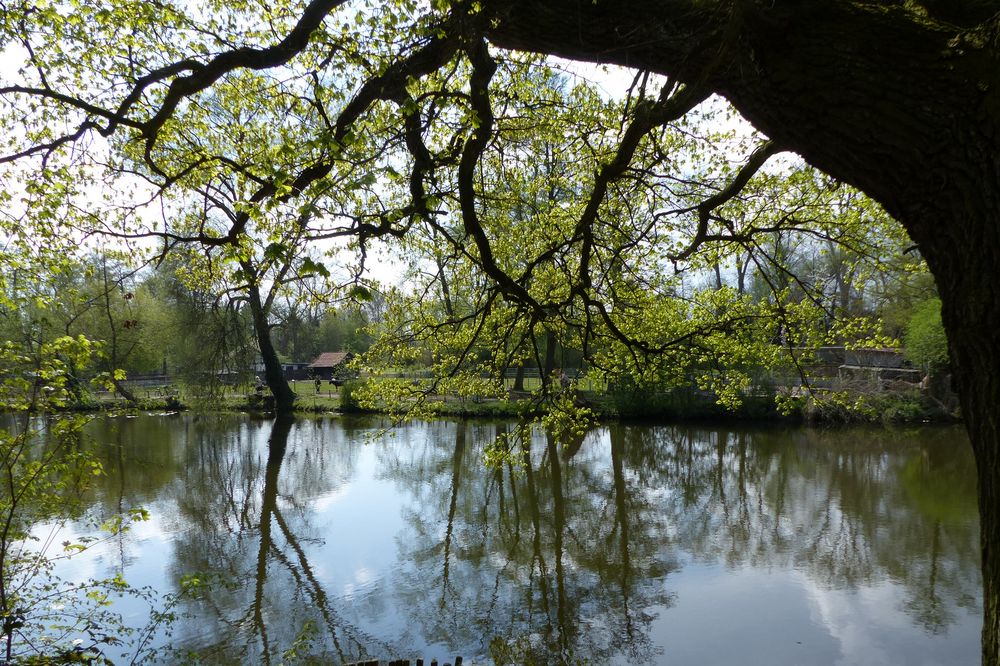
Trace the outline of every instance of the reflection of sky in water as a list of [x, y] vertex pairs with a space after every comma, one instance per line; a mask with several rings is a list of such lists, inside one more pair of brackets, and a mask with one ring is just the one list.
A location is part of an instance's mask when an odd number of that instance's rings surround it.
[[323, 535], [323, 540], [311, 547], [307, 551], [317, 577], [331, 594], [340, 598], [345, 606], [367, 607], [375, 604], [381, 610], [374, 619], [366, 622], [365, 630], [369, 633], [392, 633], [401, 620], [392, 607], [384, 605], [379, 595], [384, 593], [385, 579], [396, 567], [395, 535], [403, 528], [399, 497], [393, 491], [389, 482], [377, 479], [377, 462], [374, 449], [381, 444], [372, 444], [362, 449], [361, 454], [356, 460], [355, 475], [351, 481], [319, 497], [311, 506], [315, 511], [311, 521], [317, 534]]
[[908, 617], [900, 612], [901, 593], [897, 585], [887, 582], [856, 590], [824, 589], [795, 570], [731, 569], [723, 566], [686, 562], [679, 574], [671, 577], [667, 584], [677, 593], [674, 607], [659, 610], [651, 631], [657, 644], [663, 646], [662, 664], [806, 666], [810, 665], [877, 666], [901, 664], [935, 666], [979, 663], [979, 620], [975, 612], [951, 628], [946, 638], [916, 630]]
[[[483, 659], [495, 634], [536, 644], [557, 640], [564, 620], [569, 642], [590, 650], [594, 663], [648, 663], [679, 664], [975, 664], [980, 654], [974, 501], [940, 514], [960, 517], [960, 524], [943, 523], [938, 601], [949, 609], [942, 627], [929, 632], [913, 616], [927, 559], [925, 497], [919, 511], [906, 503], [936, 458], [920, 448], [926, 443], [845, 444], [833, 434], [815, 443], [797, 430], [792, 444], [759, 437], [737, 464], [734, 445], [717, 446], [719, 432], [686, 431], [685, 438], [703, 438], [701, 451], [657, 434], [652, 445], [630, 435], [613, 455], [607, 429], [592, 435], [561, 464], [563, 498], [561, 535], [544, 440], [535, 441], [532, 468], [540, 532], [534, 532], [526, 471], [503, 476], [504, 503], [482, 466], [480, 453], [494, 426], [472, 425], [459, 445], [453, 424], [416, 424], [395, 437], [363, 445], [363, 431], [345, 431], [337, 420], [298, 422], [277, 475], [276, 517], [271, 522], [262, 613], [271, 627], [272, 650], [278, 657], [308, 617], [319, 618], [318, 653], [331, 657], [334, 642], [349, 646], [354, 635], [380, 659], [463, 656]], [[186, 433], [158, 445], [174, 447], [178, 477], [141, 488], [152, 519], [61, 567], [68, 578], [109, 575], [123, 567], [129, 583], [174, 592], [181, 574], [195, 573], [186, 558], [194, 555], [215, 563], [237, 583], [206, 602], [184, 607], [195, 616], [176, 625], [173, 638], [195, 647], [258, 639], [243, 636], [258, 574], [261, 511], [269, 426], [236, 426], [240, 436], [216, 435], [207, 450], [221, 454], [250, 518], [241, 529], [236, 517], [192, 516], [193, 496], [214, 503], [216, 477], [192, 473], [199, 436], [183, 419], [170, 426]], [[857, 559], [826, 565], [803, 559], [799, 541], [815, 538], [822, 556], [834, 547], [839, 529], [862, 543]], [[630, 614], [622, 619], [621, 554], [630, 558]], [[142, 602], [122, 601], [119, 609], [137, 625], [147, 616]], [[620, 506], [627, 506], [628, 549], [621, 549]], [[643, 637], [636, 645], [622, 644], [622, 622]], [[817, 532], [817, 510], [829, 521], [832, 536]], [[210, 485], [186, 490], [182, 477]], [[663, 463], [653, 470], [636, 461], [651, 459]], [[903, 483], [895, 478], [904, 467], [913, 478]], [[449, 512], [453, 511], [451, 538], [446, 547]], [[448, 551], [449, 583], [442, 580]], [[73, 538], [72, 525], [57, 541]], [[892, 520], [908, 521], [892, 533]]]

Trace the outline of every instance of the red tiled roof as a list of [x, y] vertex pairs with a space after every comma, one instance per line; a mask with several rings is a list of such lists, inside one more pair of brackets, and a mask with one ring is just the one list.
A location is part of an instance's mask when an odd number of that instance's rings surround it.
[[323, 352], [307, 367], [314, 368], [325, 368], [334, 367], [346, 361], [351, 354], [348, 352]]

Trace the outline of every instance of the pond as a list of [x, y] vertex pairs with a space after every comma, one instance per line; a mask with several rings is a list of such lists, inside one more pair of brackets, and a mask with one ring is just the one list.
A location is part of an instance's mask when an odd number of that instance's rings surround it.
[[[882, 430], [610, 425], [573, 442], [554, 442], [539, 431], [499, 469], [484, 466], [483, 448], [514, 426], [505, 423], [438, 421], [392, 427], [381, 419], [305, 418], [288, 425], [238, 416], [176, 415], [99, 419], [87, 431], [107, 471], [94, 494], [90, 515], [106, 515], [137, 504], [149, 509], [150, 520], [72, 561], [61, 573], [79, 577], [122, 572], [129, 582], [169, 594], [185, 575], [202, 574], [209, 585], [203, 597], [180, 604], [177, 619], [153, 638], [207, 664], [288, 663], [293, 649], [309, 663], [337, 664], [367, 659], [464, 658], [465, 662], [632, 664], [976, 664], [979, 660], [981, 589], [974, 467], [966, 438], [960, 428]], [[143, 608], [123, 601], [119, 610], [141, 625]]]

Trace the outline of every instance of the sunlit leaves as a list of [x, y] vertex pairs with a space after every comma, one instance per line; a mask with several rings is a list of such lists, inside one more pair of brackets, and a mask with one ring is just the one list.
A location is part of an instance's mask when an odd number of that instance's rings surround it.
[[[462, 381], [482, 393], [507, 370], [527, 363], [552, 370], [551, 348], [571, 349], [609, 381], [689, 382], [734, 405], [755, 371], [781, 364], [775, 349], [871, 337], [839, 321], [873, 313], [882, 262], [899, 254], [903, 234], [876, 205], [787, 155], [779, 155], [722, 101], [650, 73], [637, 73], [626, 99], [610, 99], [581, 78], [560, 73], [558, 61], [486, 47], [497, 68], [489, 82], [487, 109], [475, 88], [478, 3], [353, 1], [331, 7], [278, 66], [245, 60], [202, 85], [193, 83], [217, 55], [257, 57], [286, 38], [305, 14], [306, 3], [287, 1], [266, 6], [218, 0], [203, 7], [167, 4], [159, 17], [143, 6], [76, 1], [73, 13], [56, 3], [16, 7], [2, 27], [22, 47], [25, 64], [16, 87], [7, 88], [12, 145], [53, 145], [32, 155], [46, 175], [24, 187], [25, 215], [52, 229], [67, 225], [131, 237], [153, 234], [165, 252], [181, 253], [180, 278], [234, 308], [256, 291], [265, 310], [284, 297], [321, 300], [339, 292], [362, 301], [370, 251], [379, 242], [410, 261], [410, 271], [371, 359], [373, 369], [420, 361], [442, 385], [465, 396]], [[666, 101], [687, 99], [686, 114], [663, 115]], [[103, 47], [103, 63], [71, 54]], [[475, 159], [459, 188], [459, 165], [466, 154]], [[132, 29], [129, 38], [112, 43], [112, 27]], [[354, 255], [347, 266], [329, 256], [345, 249]], [[57, 41], [51, 52], [35, 49], [46, 36]], [[492, 136], [478, 141], [489, 117]], [[45, 84], [72, 96], [45, 94]]]
[[909, 322], [906, 333], [906, 345], [907, 355], [915, 364], [929, 371], [940, 371], [948, 366], [949, 361], [948, 344], [941, 318], [941, 300], [934, 298], [921, 303], [914, 312]]

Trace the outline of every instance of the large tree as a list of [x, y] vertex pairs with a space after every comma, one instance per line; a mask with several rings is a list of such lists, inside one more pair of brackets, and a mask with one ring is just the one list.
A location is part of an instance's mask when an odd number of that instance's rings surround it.
[[[0, 41], [16, 44], [25, 65], [16, 79], [0, 84], [7, 141], [0, 163], [35, 165], [38, 174], [24, 187], [26, 209], [122, 234], [154, 235], [169, 243], [237, 244], [259, 209], [286, 205], [293, 220], [346, 173], [393, 174], [404, 163], [410, 173], [375, 191], [364, 177], [346, 190], [369, 193], [339, 208], [332, 233], [354, 236], [361, 251], [372, 236], [403, 235], [415, 224], [441, 225], [442, 209], [461, 220], [462, 247], [495, 286], [496, 294], [542, 322], [573, 306], [627, 342], [593, 275], [619, 246], [608, 246], [607, 213], [657, 155], [656, 134], [714, 93], [723, 96], [771, 140], [746, 153], [745, 168], [691, 212], [690, 242], [671, 257], [685, 262], [703, 245], [746, 240], [711, 214], [735, 195], [772, 154], [792, 150], [820, 169], [866, 192], [904, 225], [935, 275], [963, 410], [978, 463], [984, 582], [983, 662], [1000, 664], [1000, 409], [1000, 302], [995, 267], [1000, 259], [1000, 145], [1000, 20], [997, 3], [984, 0], [813, 0], [498, 0], [374, 3], [321, 0], [276, 3], [265, 12], [236, 0], [214, 3], [212, 12], [193, 12], [184, 4], [5, 2], [0, 17]], [[541, 299], [528, 288], [545, 256], [505, 271], [477, 170], [507, 107], [518, 104], [509, 79], [513, 50], [636, 68], [667, 77], [663, 86], [635, 87], [613, 150], [593, 150], [593, 178], [582, 184], [576, 221], [546, 255], [577, 253], [565, 296]], [[238, 173], [249, 189], [226, 228], [151, 229], [148, 215], [134, 205], [82, 215], [64, 202], [97, 174], [111, 172], [128, 187], [137, 175], [151, 199]], [[214, 91], [237, 81], [243, 98], [276, 115], [283, 109], [289, 121], [275, 124], [275, 144], [259, 154], [237, 151], [238, 129], [195, 122]], [[599, 127], [588, 137], [606, 138], [613, 128]]]
[[957, 386], [978, 466], [984, 589], [983, 663], [1000, 664], [1000, 408], [1000, 285], [995, 268], [1000, 255], [1000, 6], [994, 2], [874, 2], [844, 0], [820, 2], [586, 2], [485, 1], [493, 18], [487, 31], [492, 42], [508, 48], [536, 50], [569, 58], [612, 63], [663, 73], [723, 95], [761, 131], [818, 167], [869, 194], [903, 224], [929, 264], [941, 296]]

